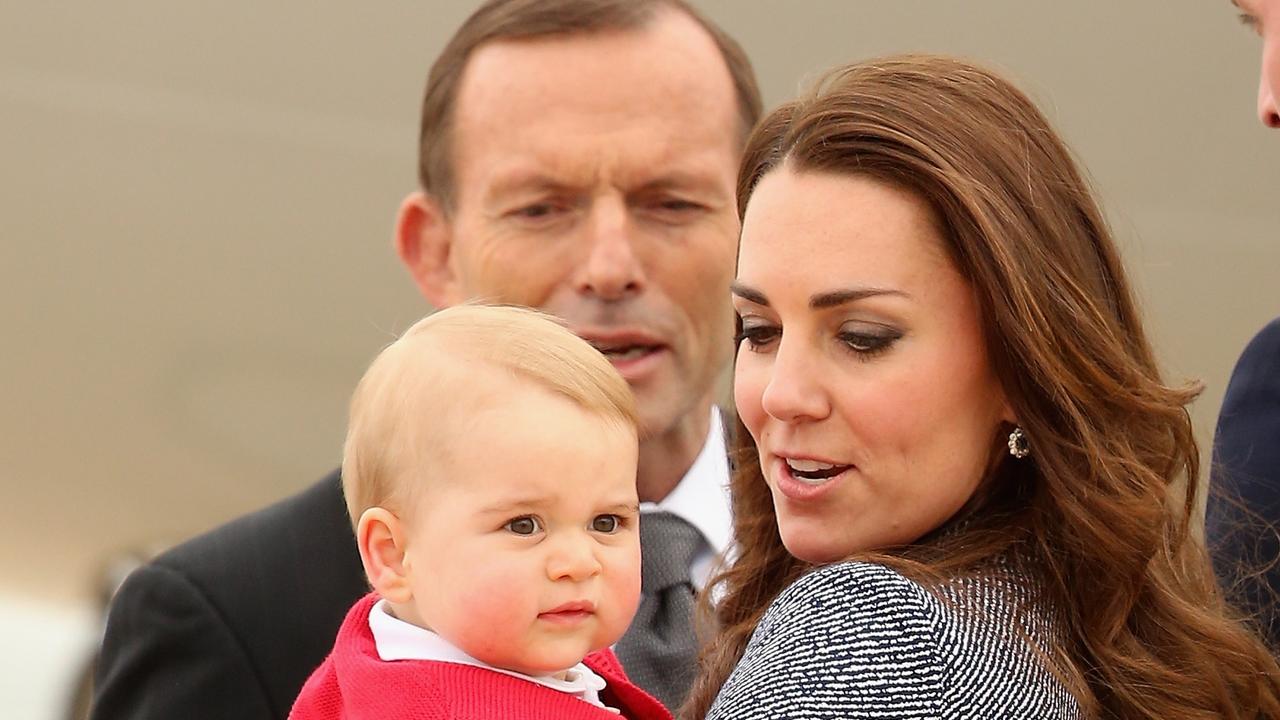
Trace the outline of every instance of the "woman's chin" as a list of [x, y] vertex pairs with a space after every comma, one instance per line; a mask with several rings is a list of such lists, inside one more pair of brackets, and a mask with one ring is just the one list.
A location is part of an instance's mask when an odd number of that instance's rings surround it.
[[820, 532], [808, 532], [798, 531], [789, 533], [782, 531], [781, 536], [784, 545], [789, 553], [798, 560], [815, 565], [821, 565], [836, 562], [850, 555], [855, 550], [844, 547], [844, 543], [835, 542], [833, 538]]

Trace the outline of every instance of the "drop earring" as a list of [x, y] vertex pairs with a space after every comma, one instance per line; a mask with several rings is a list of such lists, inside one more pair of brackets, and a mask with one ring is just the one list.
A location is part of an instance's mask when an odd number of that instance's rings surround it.
[[1031, 452], [1026, 434], [1021, 427], [1015, 426], [1014, 430], [1008, 435], [1008, 449], [1011, 456], [1020, 459], [1030, 456]]

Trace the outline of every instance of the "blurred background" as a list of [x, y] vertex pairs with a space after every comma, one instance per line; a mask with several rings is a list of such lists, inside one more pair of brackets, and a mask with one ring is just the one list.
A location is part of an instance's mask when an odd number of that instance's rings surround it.
[[[339, 463], [347, 395], [374, 352], [428, 309], [393, 256], [390, 231], [397, 203], [415, 184], [417, 113], [427, 67], [475, 1], [319, 5], [299, 2], [202, 4], [120, 0], [110, 3], [29, 3], [7, 9], [0, 27], [0, 423], [0, 703], [6, 718], [61, 718], [77, 677], [99, 637], [101, 590], [114, 577], [120, 556], [149, 553], [302, 488]], [[1259, 40], [1240, 25], [1228, 0], [1074, 0], [1070, 3], [1003, 0], [945, 3], [905, 0], [705, 0], [695, 3], [739, 40], [755, 62], [768, 105], [779, 103], [828, 65], [892, 52], [927, 51], [966, 55], [1002, 69], [1029, 91], [1065, 136], [1094, 179], [1141, 294], [1160, 356], [1172, 377], [1202, 378], [1208, 389], [1192, 409], [1202, 445], [1207, 447], [1230, 369], [1249, 337], [1280, 310], [1280, 134], [1263, 130], [1254, 117]]]

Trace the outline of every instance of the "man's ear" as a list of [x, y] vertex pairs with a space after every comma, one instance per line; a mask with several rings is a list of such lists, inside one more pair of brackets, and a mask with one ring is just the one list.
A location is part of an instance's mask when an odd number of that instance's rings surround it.
[[405, 556], [406, 533], [398, 518], [388, 510], [380, 507], [373, 507], [364, 511], [358, 521], [356, 531], [357, 544], [366, 575], [373, 589], [391, 603], [402, 604], [412, 601], [412, 595]]
[[439, 201], [421, 190], [409, 194], [402, 202], [397, 215], [394, 241], [397, 253], [417, 285], [421, 293], [434, 308], [442, 308], [457, 304], [463, 299], [451, 262], [453, 243], [452, 228]]

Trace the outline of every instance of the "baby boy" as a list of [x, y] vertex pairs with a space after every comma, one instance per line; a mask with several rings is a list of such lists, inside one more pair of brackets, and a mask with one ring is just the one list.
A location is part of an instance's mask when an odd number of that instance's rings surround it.
[[351, 608], [330, 655], [305, 684], [290, 718], [484, 718], [670, 718], [668, 711], [628, 680], [609, 647], [624, 633], [637, 607], [640, 587], [639, 511], [635, 485], [637, 434], [634, 401], [626, 383], [597, 351], [547, 316], [517, 308], [464, 305], [438, 312], [417, 323], [376, 358], [354, 392], [342, 468], [344, 488], [363, 565], [374, 592]]

